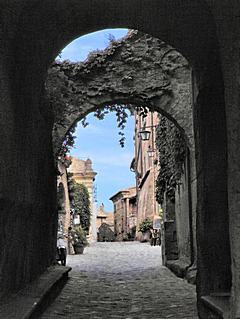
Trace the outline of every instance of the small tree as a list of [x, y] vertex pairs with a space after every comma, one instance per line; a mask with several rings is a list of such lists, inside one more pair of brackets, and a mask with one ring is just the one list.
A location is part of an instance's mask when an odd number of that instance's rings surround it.
[[71, 203], [71, 209], [74, 209], [74, 214], [79, 214], [80, 218], [80, 224], [85, 231], [89, 231], [91, 214], [90, 207], [90, 203], [89, 194], [86, 186], [78, 183], [73, 180], [71, 182], [71, 199], [70, 197]]

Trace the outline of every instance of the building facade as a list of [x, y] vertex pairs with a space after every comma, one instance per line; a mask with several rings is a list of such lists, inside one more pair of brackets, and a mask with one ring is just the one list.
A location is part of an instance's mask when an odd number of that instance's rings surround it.
[[114, 231], [114, 214], [111, 212], [106, 212], [104, 208], [104, 204], [102, 203], [98, 209], [97, 212], [96, 226], [97, 230], [97, 240], [101, 242], [104, 241], [113, 241], [115, 240]]
[[68, 230], [69, 225], [70, 227], [71, 221], [71, 215], [69, 195], [68, 184], [67, 170], [65, 164], [60, 161], [58, 161], [58, 167], [59, 175], [57, 181], [57, 199], [58, 221], [58, 231], [62, 233], [67, 234]]
[[85, 185], [88, 191], [89, 195], [90, 203], [91, 217], [91, 221], [88, 240], [91, 242], [96, 242], [97, 238], [96, 223], [96, 207], [93, 196], [93, 192], [95, 177], [98, 174], [93, 170], [92, 166], [92, 162], [90, 159], [84, 160], [74, 157], [72, 157], [71, 160], [72, 162], [68, 169], [68, 173], [71, 173], [72, 177], [72, 179], [76, 181], [77, 183]]
[[[161, 227], [162, 243], [162, 253], [163, 263], [181, 277], [187, 277], [189, 281], [195, 282], [196, 278], [195, 245], [196, 232], [194, 227], [195, 221], [192, 212], [194, 204], [193, 192], [190, 191], [191, 187], [191, 176], [189, 152], [186, 142], [181, 138], [182, 147], [181, 161], [179, 156], [180, 142], [180, 132], [176, 126], [169, 120], [165, 117], [156, 113], [149, 112], [144, 115], [139, 115], [136, 111], [135, 116], [135, 158], [130, 169], [135, 170], [136, 178], [137, 199], [136, 203], [137, 211], [137, 227], [147, 218], [153, 221], [153, 228], [157, 228]], [[144, 241], [148, 239], [149, 233], [145, 233], [137, 232], [137, 240]], [[160, 189], [160, 183], [164, 184]], [[158, 182], [158, 195], [157, 192], [157, 184]]]
[[110, 199], [113, 203], [114, 207], [114, 227], [115, 237], [117, 241], [130, 240], [135, 238], [135, 235], [137, 223], [136, 200], [136, 187], [132, 187], [120, 191], [113, 195]]
[[[156, 180], [159, 168], [158, 165], [158, 153], [155, 146], [156, 134], [156, 127], [159, 121], [158, 114], [157, 112], [149, 112], [145, 115], [141, 115], [135, 112], [135, 157], [131, 167], [131, 169], [135, 171], [136, 177], [136, 193], [137, 199], [136, 203], [137, 217], [137, 229], [142, 222], [147, 218], [154, 220], [155, 216], [159, 216], [160, 208], [155, 196], [156, 190]], [[142, 234], [137, 231], [137, 238], [141, 240]]]

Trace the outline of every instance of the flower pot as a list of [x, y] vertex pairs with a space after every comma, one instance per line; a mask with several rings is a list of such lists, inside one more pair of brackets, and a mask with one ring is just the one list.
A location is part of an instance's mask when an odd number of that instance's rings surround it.
[[150, 232], [148, 231], [144, 232], [143, 231], [141, 238], [140, 237], [140, 242], [148, 242], [150, 239]]
[[83, 254], [84, 248], [84, 246], [83, 245], [75, 244], [77, 245], [73, 245], [74, 250], [75, 254]]

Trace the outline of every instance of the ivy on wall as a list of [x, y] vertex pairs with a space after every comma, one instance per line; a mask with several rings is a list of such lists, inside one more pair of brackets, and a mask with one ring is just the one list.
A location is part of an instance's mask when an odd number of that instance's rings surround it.
[[[56, 61], [49, 70], [49, 74], [47, 84], [47, 90], [49, 101], [55, 115], [55, 122], [59, 125], [64, 127], [66, 118], [71, 116], [72, 112], [73, 106], [79, 104], [79, 96], [77, 88], [76, 90], [77, 84], [73, 80], [73, 68], [83, 64], [82, 62], [76, 63], [72, 63], [68, 61], [60, 62]], [[115, 113], [117, 123], [119, 138], [119, 145], [124, 148], [125, 138], [124, 130], [128, 117], [133, 115], [134, 107], [130, 104], [115, 104], [111, 105], [106, 105], [93, 112], [93, 114], [98, 120], [103, 120], [108, 113]], [[58, 156], [65, 156], [74, 144], [76, 126], [76, 122], [69, 130], [66, 135]], [[84, 128], [89, 124], [85, 117], [79, 121]], [[135, 109], [145, 112], [146, 107], [137, 106]], [[95, 53], [90, 54], [90, 61], [95, 57]]]
[[71, 210], [73, 210], [74, 214], [78, 214], [80, 217], [80, 224], [83, 230], [87, 231], [88, 232], [89, 230], [91, 218], [90, 200], [89, 193], [87, 188], [84, 184], [80, 184], [75, 181], [72, 177], [71, 174], [68, 174], [68, 181], [69, 195]]
[[156, 198], [159, 203], [162, 204], [164, 199], [164, 193], [166, 193], [173, 203], [175, 200], [175, 192], [176, 186], [183, 172], [183, 164], [185, 159], [186, 153], [186, 143], [179, 129], [175, 125], [174, 123], [163, 116], [160, 116], [160, 120], [156, 132], [156, 147], [158, 151], [159, 155], [159, 161], [160, 167], [158, 176], [156, 182]]
[[[175, 95], [182, 98], [177, 103], [185, 105], [189, 93], [188, 85], [182, 86], [189, 82], [189, 76], [188, 63], [177, 51], [160, 41], [132, 30], [127, 37], [119, 41], [110, 38], [110, 46], [102, 51], [91, 52], [85, 62], [75, 63], [68, 61], [61, 62], [55, 61], [50, 69], [46, 83], [47, 95], [55, 117], [55, 124], [53, 138], [57, 152], [61, 146], [57, 143], [62, 141], [61, 136], [65, 135], [70, 126], [77, 121], [77, 114], [80, 119], [87, 113], [83, 110], [95, 110], [95, 116], [101, 120], [110, 112], [116, 112], [117, 124], [119, 131], [119, 144], [124, 147], [124, 128], [129, 115], [128, 108], [131, 113], [134, 109], [144, 114], [153, 108], [152, 102], [156, 97], [165, 99], [169, 104]], [[158, 128], [157, 147], [159, 149], [161, 170], [157, 180], [157, 200], [162, 203], [165, 190], [174, 201], [176, 183], [180, 177], [185, 154], [185, 144], [180, 132], [172, 123], [162, 117]], [[130, 104], [135, 103], [132, 99], [124, 101], [125, 105], [99, 105], [101, 98], [106, 95], [110, 95], [116, 98], [120, 96], [134, 96], [134, 100], [138, 101], [139, 105], [148, 105], [149, 108]], [[64, 152], [74, 140], [74, 132], [69, 129], [67, 139], [61, 147]], [[87, 125], [86, 119], [82, 119], [83, 126]], [[176, 86], [180, 78], [180, 87]]]
[[76, 130], [76, 125], [77, 124], [73, 125], [67, 133], [64, 140], [63, 144], [62, 144], [58, 154], [58, 161], [60, 162], [67, 168], [72, 164], [71, 156], [69, 156], [70, 149], [71, 150], [75, 143], [75, 140], [77, 136], [75, 135], [74, 134]]
[[[185, 74], [187, 74], [188, 63], [176, 50], [157, 39], [153, 38], [148, 35], [144, 35], [136, 31], [131, 31], [126, 37], [116, 42], [112, 37], [109, 46], [103, 51], [98, 50], [90, 53], [86, 61], [77, 63], [55, 61], [49, 69], [46, 84], [46, 90], [49, 103], [52, 107], [55, 120], [55, 124], [53, 134], [53, 138], [57, 154], [64, 136], [73, 123], [81, 119], [90, 112], [94, 112], [98, 119], [102, 119], [109, 111], [116, 112], [120, 137], [119, 142], [122, 147], [124, 144], [124, 135], [122, 127], [124, 127], [127, 116], [125, 110], [127, 109], [133, 110], [132, 103], [136, 104], [142, 109], [144, 105], [151, 109], [154, 108], [156, 99], [161, 99], [164, 105], [172, 102], [179, 90], [175, 84], [179, 79], [179, 70], [184, 70], [181, 80], [187, 80]], [[181, 93], [186, 91], [181, 84]], [[123, 104], [125, 105], [116, 105], [117, 103]], [[137, 109], [135, 104], [134, 109]]]

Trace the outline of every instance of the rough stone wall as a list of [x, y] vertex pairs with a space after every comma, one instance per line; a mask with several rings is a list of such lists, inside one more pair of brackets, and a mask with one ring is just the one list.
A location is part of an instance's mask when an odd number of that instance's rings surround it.
[[163, 257], [164, 265], [170, 268], [171, 269], [169, 266], [169, 261], [175, 260], [174, 261], [179, 259], [179, 253], [177, 235], [176, 223], [175, 220], [164, 221], [163, 233], [164, 237], [163, 240], [164, 252]]
[[172, 270], [179, 276], [185, 277], [192, 282], [196, 282], [196, 265], [197, 259], [196, 236], [196, 208], [193, 204], [192, 198], [196, 198], [196, 190], [193, 186], [194, 182], [192, 179], [193, 174], [195, 174], [194, 167], [195, 164], [191, 162], [193, 154], [188, 148], [180, 132], [176, 126], [168, 120], [161, 116], [157, 130], [157, 135], [156, 146], [158, 150], [159, 158], [159, 166], [160, 168], [156, 183], [157, 195], [158, 201], [162, 204], [163, 210], [163, 234], [162, 238], [163, 246], [163, 258], [164, 264]]
[[18, 38], [20, 20], [24, 10], [25, 1], [1, 1], [0, 6], [1, 17], [0, 30], [1, 43], [0, 48], [0, 118], [2, 145], [2, 150], [0, 158], [0, 202], [0, 229], [0, 244], [2, 248], [0, 254], [0, 283], [1, 289], [0, 296], [5, 297], [10, 293], [17, 290], [38, 276], [53, 262], [56, 243], [57, 220], [56, 197], [56, 180], [54, 164], [52, 156], [52, 147], [51, 134], [53, 122], [53, 118], [49, 109], [44, 110], [44, 102], [42, 98], [42, 86], [36, 73], [42, 73], [37, 67], [33, 58], [33, 51], [28, 51], [28, 47], [23, 38], [23, 34]]
[[169, 198], [166, 192], [165, 192], [164, 196], [164, 200], [162, 205], [163, 211], [163, 218], [162, 235], [161, 233], [162, 241], [162, 255], [163, 265], [167, 265], [168, 260], [177, 260], [178, 258], [178, 250], [176, 228], [176, 223], [175, 204], [170, 197]]
[[114, 208], [114, 227], [115, 239], [118, 241], [122, 241], [124, 237], [124, 227], [126, 222], [125, 219], [125, 201], [122, 200], [122, 196], [121, 195], [119, 196], [113, 200]]
[[[50, 264], [55, 248], [54, 238], [56, 217], [54, 196], [56, 183], [51, 155], [51, 118], [43, 99], [43, 86], [47, 69], [59, 51], [69, 42], [80, 35], [107, 27], [117, 27], [122, 26], [141, 30], [163, 40], [176, 48], [190, 60], [196, 79], [194, 86], [194, 119], [197, 150], [196, 162], [198, 193], [198, 254], [199, 278], [197, 282], [200, 318], [207, 318], [199, 297], [211, 292], [230, 288], [229, 268], [230, 262], [228, 230], [228, 216], [230, 216], [230, 227], [233, 277], [231, 319], [240, 317], [240, 286], [239, 213], [240, 207], [239, 174], [240, 170], [239, 127], [240, 110], [239, 85], [239, 17], [240, 5], [238, 0], [175, 1], [161, 0], [122, 0], [118, 1], [106, 0], [81, 1], [69, 0], [54, 1], [49, 0], [2, 0], [0, 4], [1, 14], [0, 37], [1, 116], [0, 121], [2, 137], [1, 142], [3, 152], [0, 158], [1, 223], [0, 242], [2, 249], [0, 257], [1, 293], [16, 289], [38, 275]], [[12, 255], [13, 246], [19, 253], [23, 244], [26, 254]], [[44, 226], [45, 232], [37, 232], [39, 225]], [[23, 235], [26, 228], [28, 236]], [[16, 180], [23, 182], [16, 184]]]
[[[184, 132], [191, 148], [194, 149], [191, 99], [191, 74], [189, 65], [185, 58], [173, 48], [158, 40], [147, 35], [143, 35], [134, 30], [131, 35], [120, 41], [112, 43], [105, 51], [92, 53], [87, 61], [83, 63], [57, 63], [50, 69], [47, 83], [47, 87], [50, 100], [55, 108], [55, 125], [53, 133], [54, 144], [59, 145], [72, 124], [83, 117], [88, 113], [98, 108], [117, 103], [145, 106], [163, 113], [172, 119]], [[62, 90], [56, 91], [56, 82], [61, 86]], [[56, 106], [56, 96], [58, 101], [63, 100], [62, 104]], [[64, 100], [64, 91], [68, 98]]]
[[240, 108], [239, 110], [240, 98], [239, 94], [240, 86], [239, 82], [240, 74], [240, 62], [239, 58], [240, 42], [239, 36], [240, 32], [239, 17], [240, 3], [234, 0], [230, 1], [223, 0], [220, 4], [216, 1], [208, 1], [210, 7], [212, 11], [216, 24], [220, 50], [223, 75], [225, 85], [224, 90], [224, 94], [226, 105], [226, 111], [228, 155], [228, 205], [230, 224], [230, 236], [232, 260], [232, 291], [231, 310], [230, 319], [240, 318], [240, 251], [239, 247], [240, 227], [240, 185], [239, 181], [240, 173], [240, 150], [239, 146], [240, 134]]
[[191, 258], [190, 227], [193, 225], [189, 225], [189, 187], [188, 183], [189, 183], [187, 163], [186, 158], [183, 164], [183, 172], [179, 181], [176, 188], [175, 197], [175, 203], [176, 225], [177, 235], [178, 251], [178, 255], [179, 259], [187, 263], [185, 264], [191, 265]]

